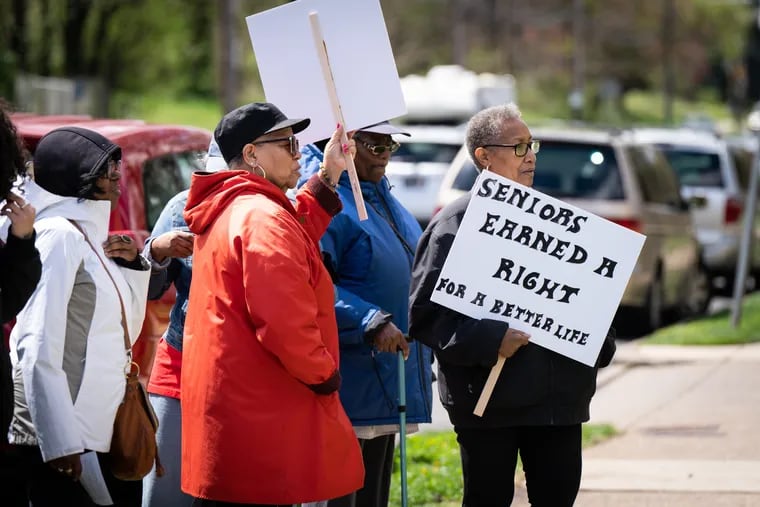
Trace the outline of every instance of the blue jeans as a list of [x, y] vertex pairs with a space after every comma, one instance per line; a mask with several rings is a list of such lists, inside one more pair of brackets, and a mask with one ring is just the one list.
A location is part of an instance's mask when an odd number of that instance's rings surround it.
[[165, 471], [163, 477], [156, 477], [154, 468], [143, 480], [143, 486], [142, 507], [160, 507], [164, 506], [191, 507], [194, 498], [182, 492], [180, 488], [181, 446], [181, 411], [179, 399], [149, 393], [149, 398], [159, 421], [159, 427], [156, 435], [159, 455]]

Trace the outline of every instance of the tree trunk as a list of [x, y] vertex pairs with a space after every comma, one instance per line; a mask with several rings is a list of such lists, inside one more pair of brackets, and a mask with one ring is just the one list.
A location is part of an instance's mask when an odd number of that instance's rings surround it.
[[91, 6], [91, 0], [68, 0], [67, 4], [63, 35], [64, 41], [64, 53], [63, 72], [66, 77], [72, 77], [86, 74], [86, 64], [82, 40], [86, 19]]
[[220, 64], [219, 68], [220, 76], [219, 80], [223, 113], [229, 112], [237, 106], [239, 83], [239, 69], [236, 63], [237, 53], [237, 14], [239, 10], [239, 0], [222, 0], [219, 2], [218, 29], [220, 44]]
[[13, 19], [9, 43], [11, 52], [16, 55], [17, 61], [17, 69], [24, 72], [28, 70], [27, 54], [25, 41], [26, 25], [26, 21], [25, 10], [26, 4], [25, 0], [12, 0], [12, 19]]
[[453, 0], [453, 14], [452, 19], [453, 23], [452, 30], [452, 59], [454, 64], [465, 66], [468, 51], [467, 44], [467, 0]]
[[663, 69], [663, 90], [664, 112], [664, 122], [669, 125], [673, 123], [674, 118], [673, 109], [673, 105], [675, 89], [675, 81], [674, 60], [673, 56], [675, 35], [674, 37], [676, 18], [674, 0], [663, 0], [662, 35]]

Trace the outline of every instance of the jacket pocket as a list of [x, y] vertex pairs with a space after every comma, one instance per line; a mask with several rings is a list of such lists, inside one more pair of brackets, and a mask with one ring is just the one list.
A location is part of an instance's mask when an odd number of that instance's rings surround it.
[[[547, 352], [535, 344], [530, 344], [516, 351], [515, 355], [505, 361], [504, 367], [497, 381], [490, 401], [489, 406], [506, 410], [541, 404], [546, 401], [550, 393], [552, 372], [550, 370], [549, 360]], [[484, 386], [490, 370], [488, 370], [478, 384], [476, 393], [478, 397]]]

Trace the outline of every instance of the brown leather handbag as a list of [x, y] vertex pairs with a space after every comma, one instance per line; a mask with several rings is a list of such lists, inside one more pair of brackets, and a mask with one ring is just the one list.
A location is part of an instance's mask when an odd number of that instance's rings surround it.
[[117, 411], [115, 419], [110, 449], [108, 455], [108, 462], [110, 470], [116, 478], [127, 481], [140, 480], [148, 474], [155, 463], [157, 476], [163, 476], [163, 471], [157, 451], [156, 438], [156, 432], [158, 428], [158, 421], [143, 385], [139, 381], [139, 366], [131, 361], [130, 371], [126, 375], [126, 389], [124, 398]]
[[157, 451], [156, 434], [158, 427], [158, 421], [144, 387], [139, 381], [139, 366], [132, 361], [132, 351], [126, 321], [124, 304], [119, 289], [104, 262], [81, 227], [75, 221], [70, 222], [79, 230], [100, 261], [113, 284], [119, 298], [126, 360], [125, 368], [126, 382], [125, 394], [115, 416], [111, 445], [107, 458], [110, 471], [118, 479], [126, 481], [141, 480], [150, 472], [155, 461], [157, 477], [164, 474]]

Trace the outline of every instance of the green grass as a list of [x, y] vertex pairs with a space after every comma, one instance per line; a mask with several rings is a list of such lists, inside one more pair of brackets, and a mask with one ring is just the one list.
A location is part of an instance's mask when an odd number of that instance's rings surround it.
[[153, 123], [188, 125], [213, 130], [221, 118], [222, 110], [219, 102], [214, 99], [193, 97], [183, 98], [176, 98], [168, 94], [157, 93], [137, 96], [117, 95], [112, 103], [113, 116], [137, 118]]
[[[157, 91], [149, 94], [131, 95], [116, 93], [112, 99], [111, 108], [112, 116], [140, 118], [153, 123], [171, 123], [195, 126], [211, 129], [215, 127], [222, 114], [220, 102], [213, 98], [188, 97], [179, 98], [167, 92]], [[617, 111], [609, 115], [602, 111], [597, 111], [597, 118], [589, 118], [590, 123], [597, 122], [622, 126], [637, 124], [661, 125], [664, 120], [662, 94], [654, 91], [631, 91], [624, 97], [625, 117]], [[565, 96], [562, 92], [545, 92], [527, 82], [518, 85], [518, 96], [525, 120], [532, 126], [548, 123], [563, 122], [567, 121], [570, 115]], [[727, 107], [706, 93], [701, 95], [697, 101], [691, 102], [681, 99], [674, 100], [674, 122], [677, 124], [690, 114], [699, 114], [711, 117], [723, 127], [733, 128]], [[261, 100], [254, 90], [246, 94]]]
[[760, 341], [760, 292], [745, 297], [742, 303], [742, 316], [740, 324], [737, 328], [732, 328], [730, 311], [726, 310], [711, 316], [689, 322], [675, 324], [661, 329], [644, 339], [641, 343], [646, 344], [679, 345], [724, 345], [750, 343]]
[[[634, 123], [659, 124], [664, 122], [664, 103], [662, 94], [658, 92], [631, 91], [627, 93], [624, 99], [625, 108]], [[679, 124], [690, 115], [705, 115], [717, 122], [725, 123], [731, 120], [730, 111], [726, 105], [704, 95], [700, 100], [688, 101], [679, 98], [674, 100], [673, 109], [674, 123]]]
[[[417, 507], [450, 507], [461, 505], [462, 485], [461, 465], [458, 445], [454, 431], [430, 432], [414, 434], [407, 438], [407, 468], [408, 504]], [[589, 447], [615, 435], [615, 429], [608, 425], [583, 425], [583, 447]], [[394, 461], [394, 473], [392, 477], [390, 506], [400, 506], [400, 459], [398, 446]], [[519, 467], [517, 474], [522, 475]]]

